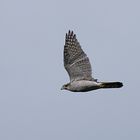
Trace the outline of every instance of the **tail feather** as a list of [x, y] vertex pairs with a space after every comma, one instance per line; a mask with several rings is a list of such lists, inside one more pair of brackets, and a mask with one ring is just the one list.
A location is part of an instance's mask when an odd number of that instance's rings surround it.
[[123, 85], [123, 83], [119, 82], [102, 82], [100, 86], [102, 88], [121, 88]]

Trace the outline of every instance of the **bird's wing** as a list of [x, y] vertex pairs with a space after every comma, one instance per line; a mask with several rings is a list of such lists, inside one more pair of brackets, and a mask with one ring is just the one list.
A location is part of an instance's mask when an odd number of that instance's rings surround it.
[[89, 59], [85, 53], [82, 49], [77, 39], [76, 40], [76, 35], [72, 32], [74, 31], [69, 31], [66, 35], [64, 49], [64, 66], [68, 73], [70, 78], [70, 81], [83, 80], [93, 80], [92, 76], [92, 72], [91, 65], [89, 61]]

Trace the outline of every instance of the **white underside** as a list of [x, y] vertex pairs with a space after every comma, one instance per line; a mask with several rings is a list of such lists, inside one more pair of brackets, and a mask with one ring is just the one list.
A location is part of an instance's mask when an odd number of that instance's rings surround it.
[[70, 83], [69, 88], [68, 90], [72, 91], [77, 92], [81, 91], [82, 92], [93, 90], [99, 89], [100, 87], [100, 85], [101, 83], [94, 81], [80, 80], [78, 81], [74, 81]]

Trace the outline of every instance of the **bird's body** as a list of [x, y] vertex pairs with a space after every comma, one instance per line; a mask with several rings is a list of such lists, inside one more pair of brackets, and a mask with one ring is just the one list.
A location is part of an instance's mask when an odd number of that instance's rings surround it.
[[67, 90], [69, 90], [75, 92], [84, 92], [94, 90], [99, 89], [100, 85], [100, 83], [93, 81], [84, 80], [80, 80], [78, 81], [74, 81], [65, 85], [68, 85], [66, 86]]
[[89, 59], [85, 53], [82, 49], [77, 39], [75, 34], [73, 34], [73, 31], [69, 31], [68, 34], [66, 34], [64, 50], [64, 66], [68, 73], [70, 78], [70, 83], [63, 85], [64, 86], [60, 89], [64, 89], [75, 92], [85, 92], [102, 88], [119, 88], [123, 86], [124, 85], [120, 82], [97, 82], [97, 80], [92, 77], [92, 72], [91, 65], [89, 61]]

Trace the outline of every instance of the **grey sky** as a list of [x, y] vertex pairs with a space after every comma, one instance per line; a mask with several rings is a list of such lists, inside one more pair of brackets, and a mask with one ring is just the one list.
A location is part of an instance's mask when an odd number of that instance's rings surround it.
[[[107, 0], [84, 0], [86, 1], [76, 0], [67, 1], [65, 0], [26, 0], [22, 1], [16, 0], [1, 0], [0, 3], [0, 139], [3, 140], [85, 140], [140, 140], [140, 92], [139, 87], [140, 57], [140, 2], [137, 0], [119, 0], [115, 1]], [[120, 89], [102, 90], [92, 91], [88, 93], [75, 93], [59, 90], [64, 83], [70, 82], [68, 76], [63, 66], [63, 52], [64, 38], [65, 34], [69, 29], [74, 30], [83, 49], [89, 56], [93, 70], [93, 76], [101, 81], [123, 81], [124, 87]]]

